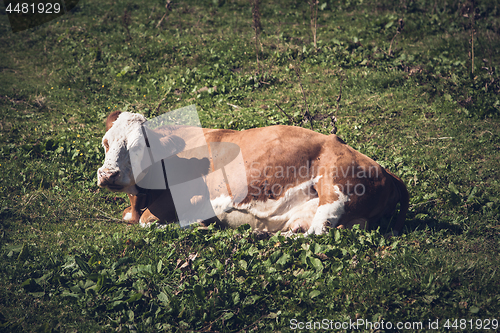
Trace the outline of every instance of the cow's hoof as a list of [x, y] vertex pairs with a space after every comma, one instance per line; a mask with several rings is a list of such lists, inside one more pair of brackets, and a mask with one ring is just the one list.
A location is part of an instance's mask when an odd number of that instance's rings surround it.
[[320, 224], [322, 225], [312, 225], [305, 234], [306, 236], [313, 235], [320, 235], [326, 233], [326, 228], [325, 224]]
[[255, 229], [252, 233], [255, 237], [257, 240], [261, 240], [269, 238], [273, 235], [272, 234], [266, 231], [256, 230]]
[[148, 228], [155, 223], [160, 222], [157, 220], [149, 220], [145, 222], [140, 221], [142, 222], [139, 223], [141, 227], [146, 228]]
[[290, 230], [288, 231], [280, 234], [283, 236], [287, 238], [291, 238], [292, 239], [300, 237], [301, 237], [305, 234], [303, 232], [299, 232], [299, 233], [292, 231], [294, 230]]

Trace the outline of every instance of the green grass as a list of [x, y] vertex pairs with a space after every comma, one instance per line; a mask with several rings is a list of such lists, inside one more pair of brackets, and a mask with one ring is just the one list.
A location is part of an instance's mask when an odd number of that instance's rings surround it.
[[[474, 68], [470, 54], [471, 21], [464, 3], [427, 1], [321, 1], [318, 13], [318, 49], [313, 48], [308, 3], [296, 1], [261, 3], [261, 32], [257, 67], [251, 4], [245, 1], [172, 2], [172, 10], [157, 28], [166, 6], [162, 0], [139, 3], [81, 1], [74, 11], [34, 29], [12, 34], [6, 14], [0, 16], [0, 112], [0, 331], [73, 332], [144, 331], [201, 332], [292, 331], [291, 321], [312, 322], [326, 319], [341, 322], [359, 319], [390, 322], [422, 322], [426, 332], [429, 321], [439, 320], [441, 333], [447, 320], [465, 319], [468, 326], [464, 331], [480, 331], [475, 321], [500, 317], [499, 277], [500, 215], [500, 145], [499, 6], [493, 1], [476, 1]], [[112, 109], [129, 110], [151, 117], [195, 103], [204, 127], [242, 129], [279, 124], [308, 126], [302, 119], [308, 104], [316, 131], [327, 134], [331, 132], [330, 115], [335, 114], [342, 76], [342, 97], [338, 111], [337, 134], [349, 144], [399, 175], [409, 187], [411, 206], [404, 235], [389, 240], [383, 237], [391, 221], [382, 221], [368, 230], [332, 230], [324, 236], [290, 239], [278, 235], [262, 239], [245, 228], [237, 230], [184, 230], [172, 225], [164, 229], [146, 229], [117, 222], [128, 203], [126, 196], [98, 189], [95, 175], [105, 156], [99, 143], [104, 133], [103, 120]], [[395, 37], [400, 18], [405, 22], [402, 32]], [[293, 124], [276, 105], [294, 118]], [[304, 102], [300, 83], [308, 98]]]

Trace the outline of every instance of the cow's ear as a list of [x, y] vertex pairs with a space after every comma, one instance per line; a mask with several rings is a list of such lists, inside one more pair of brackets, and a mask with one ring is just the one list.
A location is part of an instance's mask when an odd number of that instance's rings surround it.
[[180, 137], [175, 135], [169, 135], [160, 139], [161, 144], [165, 147], [170, 154], [173, 155], [177, 154], [183, 151], [186, 145], [185, 141]]
[[105, 123], [106, 125], [106, 131], [107, 131], [111, 128], [113, 124], [117, 119], [118, 117], [121, 113], [122, 112], [118, 110], [110, 113], [106, 119]]

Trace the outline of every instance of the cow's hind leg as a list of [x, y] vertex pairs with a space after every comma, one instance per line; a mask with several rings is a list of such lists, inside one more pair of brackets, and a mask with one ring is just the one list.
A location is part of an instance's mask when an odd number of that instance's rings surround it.
[[319, 197], [319, 203], [318, 208], [309, 228], [306, 233], [306, 235], [315, 234], [317, 235], [325, 233], [328, 225], [331, 227], [336, 227], [344, 211], [344, 205], [349, 199], [347, 195], [343, 194], [337, 185], [327, 184], [325, 179], [322, 183], [320, 179], [317, 185], [317, 189]]

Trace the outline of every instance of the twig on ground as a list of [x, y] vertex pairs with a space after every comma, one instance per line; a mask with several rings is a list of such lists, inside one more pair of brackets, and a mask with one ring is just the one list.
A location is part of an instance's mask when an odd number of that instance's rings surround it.
[[158, 112], [162, 103], [165, 99], [164, 97], [163, 99], [161, 99], [156, 108], [156, 112], [158, 115]]
[[317, 23], [318, 7], [319, 1], [317, 0], [310, 0], [309, 2], [311, 14], [311, 29], [313, 36], [313, 44], [316, 51], [317, 49]]
[[432, 202], [436, 202], [440, 199], [434, 199], [430, 200], [416, 204], [410, 206], [409, 209], [410, 211], [414, 208], [418, 206], [424, 205]]
[[399, 34], [403, 31], [404, 27], [404, 20], [400, 18], [398, 21], [399, 24], [395, 35], [394, 36], [391, 41], [389, 49], [387, 54], [389, 55], [387, 56], [392, 56], [392, 46], [394, 41], [398, 34]]
[[127, 33], [127, 39], [130, 40], [132, 39], [129, 28], [130, 23], [131, 19], [130, 14], [125, 8], [122, 18], [122, 25], [126, 31]]
[[225, 103], [228, 105], [234, 108], [241, 108], [239, 106], [229, 103]]
[[336, 121], [337, 123], [338, 117], [338, 112], [340, 108], [340, 103], [342, 96], [342, 90], [343, 76], [341, 73], [340, 80], [340, 85], [339, 94], [337, 98], [337, 104], [335, 116], [332, 116], [331, 124], [332, 126], [331, 134], [336, 134], [337, 132]]
[[168, 15], [169, 11], [171, 11], [171, 1], [169, 0], [167, 0], [167, 2], [165, 6], [166, 10], [165, 14], [163, 16], [158, 23], [156, 27], [157, 28], [159, 27], [167, 15]]
[[312, 118], [310, 114], [306, 95], [302, 85], [299, 68], [298, 67], [297, 65], [292, 65], [292, 66], [294, 69], [297, 76], [298, 82], [301, 89], [302, 94], [304, 102], [306, 107], [306, 111], [304, 115], [304, 119], [305, 121], [309, 121], [311, 129], [312, 130], [314, 130], [312, 120]]
[[439, 140], [448, 139], [452, 139], [455, 137], [440, 137], [438, 138], [430, 138], [427, 140]]
[[295, 122], [292, 117], [287, 114], [276, 102], [275, 104], [284, 115], [285, 113], [285, 117], [286, 115], [287, 117], [292, 124], [295, 124]]
[[253, 17], [252, 24], [255, 34], [255, 48], [256, 58], [259, 77], [261, 72], [260, 68], [259, 55], [259, 37], [261, 29], [262, 29], [260, 19], [260, 10], [259, 8], [260, 4], [260, 0], [252, 0], [252, 15]]

